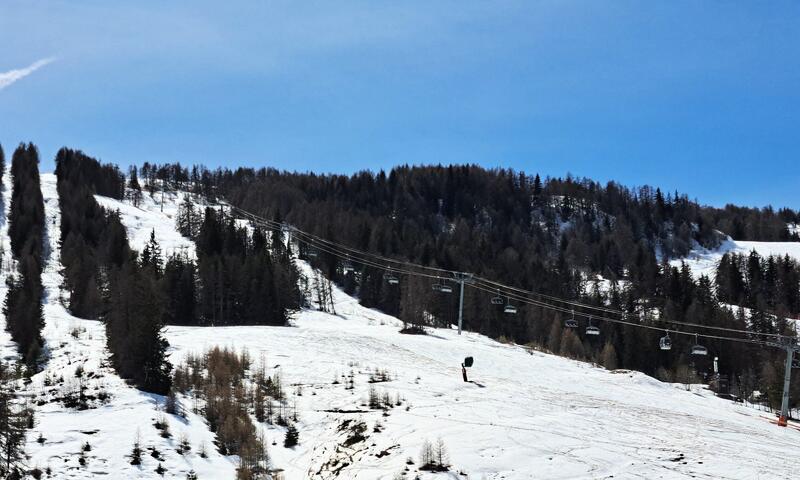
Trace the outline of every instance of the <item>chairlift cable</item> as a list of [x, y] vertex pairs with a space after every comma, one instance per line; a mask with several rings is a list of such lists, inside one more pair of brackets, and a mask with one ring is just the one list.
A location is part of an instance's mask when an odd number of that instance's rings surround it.
[[[689, 322], [665, 320], [660, 318], [651, 319], [656, 322], [679, 325], [689, 327], [699, 328], [752, 335], [781, 338], [786, 335], [772, 333], [763, 333], [727, 327], [707, 325]], [[492, 289], [503, 290], [507, 293], [510, 290], [527, 295], [548, 298], [556, 298], [534, 292], [524, 290], [502, 284], [498, 282], [488, 281], [481, 277], [476, 276], [473, 283], [488, 283]], [[595, 306], [564, 300], [559, 300], [560, 302], [565, 303], [571, 306], [576, 306], [583, 309], [594, 310], [600, 310], [623, 317], [629, 314], [619, 310]]]
[[[742, 338], [729, 337], [676, 330], [671, 330], [672, 333], [689, 336], [697, 336], [703, 338], [722, 340], [726, 340], [764, 346], [765, 342], [757, 340]], [[619, 319], [610, 318], [602, 316], [594, 316], [591, 318], [606, 322], [626, 325], [643, 328], [651, 330], [664, 332], [664, 328], [652, 325], [648, 325]], [[564, 307], [550, 304], [530, 299], [513, 297], [516, 300], [523, 303], [548, 309], [562, 313], [571, 313], [572, 310]], [[493, 291], [482, 286], [474, 284], [467, 284], [472, 288], [490, 293]]]
[[[283, 231], [287, 229], [296, 235], [299, 241], [340, 259], [390, 272], [439, 280], [451, 279], [455, 275], [462, 275], [462, 272], [417, 264], [363, 251], [313, 235], [288, 224], [265, 219], [238, 207], [225, 203], [231, 211], [243, 216], [253, 222], [274, 231]], [[581, 310], [592, 310], [617, 315], [624, 318], [615, 319], [604, 316], [591, 315], [592, 318], [602, 321], [645, 328], [664, 332], [664, 328], [625, 320], [626, 312], [606, 307], [596, 306], [530, 291], [507, 285], [475, 275], [470, 283], [466, 283], [472, 288], [496, 295], [502, 294], [510, 299], [564, 313], [574, 313], [575, 307]], [[762, 333], [739, 329], [699, 324], [690, 322], [670, 321], [659, 318], [651, 318], [654, 322], [735, 333], [751, 336], [762, 336], [784, 338], [784, 334]], [[690, 335], [698, 335], [704, 338], [726, 340], [765, 346], [765, 341], [760, 340], [737, 338], [706, 334], [696, 334], [672, 329], [675, 334]], [[533, 296], [570, 306], [555, 305], [542, 300], [535, 300], [529, 297]], [[436, 272], [439, 274], [425, 273], [414, 269]], [[578, 312], [582, 315], [591, 316], [583, 312]]]

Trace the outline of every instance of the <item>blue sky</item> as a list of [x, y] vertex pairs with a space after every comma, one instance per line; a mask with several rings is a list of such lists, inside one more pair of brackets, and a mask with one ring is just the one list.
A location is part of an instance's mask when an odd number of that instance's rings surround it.
[[481, 2], [398, 2], [140, 1], [136, 2], [3, 0], [0, 4], [0, 141], [8, 154], [19, 141], [34, 141], [41, 149], [44, 169], [51, 169], [54, 152], [63, 145], [79, 148], [100, 159], [124, 165], [146, 161], [261, 166], [328, 172], [387, 169], [396, 164], [465, 163], [507, 167], [554, 176], [573, 175], [680, 190], [707, 204], [800, 206], [800, 2], [565, 1]]

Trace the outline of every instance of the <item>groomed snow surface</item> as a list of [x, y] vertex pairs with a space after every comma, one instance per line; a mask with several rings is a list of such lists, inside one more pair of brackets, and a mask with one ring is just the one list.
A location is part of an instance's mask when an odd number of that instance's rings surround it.
[[[338, 289], [334, 289], [335, 314], [312, 311], [298, 312], [291, 327], [167, 327], [172, 363], [216, 345], [248, 350], [255, 361], [265, 356], [270, 374], [280, 372], [292, 403], [297, 405], [300, 445], [290, 450], [282, 446], [284, 428], [263, 425], [274, 466], [284, 469], [285, 479], [391, 479], [408, 467], [407, 479], [415, 478], [422, 442], [444, 440], [452, 467], [450, 473], [421, 473], [419, 478], [522, 479], [623, 478], [729, 478], [744, 479], [793, 478], [800, 467], [797, 451], [800, 433], [796, 428], [777, 428], [766, 414], [714, 397], [699, 387], [690, 392], [634, 372], [611, 372], [586, 364], [499, 343], [469, 332], [459, 336], [452, 330], [433, 330], [426, 336], [400, 335], [397, 319], [363, 307]], [[111, 394], [109, 402], [85, 411], [66, 410], [56, 402], [37, 407], [37, 424], [27, 443], [31, 466], [52, 467], [54, 478], [162, 478], [154, 471], [158, 463], [146, 449], [142, 467], [132, 467], [127, 459], [138, 431], [142, 448], [155, 447], [163, 454], [164, 478], [182, 478], [193, 468], [201, 479], [233, 479], [236, 459], [218, 456], [211, 447], [213, 438], [202, 418], [189, 413], [186, 420], [168, 415], [173, 439], [162, 439], [153, 425], [161, 399], [128, 387], [105, 365], [104, 330], [100, 322], [72, 318], [59, 303], [61, 281], [57, 242], [59, 215], [53, 175], [42, 175], [51, 251], [45, 270], [45, 337], [51, 355], [47, 366], [22, 393], [48, 397], [44, 378], [62, 376], [73, 380], [77, 364], [103, 378], [89, 380], [90, 392], [99, 386]], [[175, 236], [174, 219], [161, 213], [156, 199], [138, 208], [108, 199], [103, 205], [120, 209], [131, 239], [147, 238], [152, 227], [165, 252], [189, 241]], [[370, 386], [402, 399], [402, 405], [389, 410], [388, 416], [364, 406]], [[346, 435], [339, 427], [350, 419], [367, 423], [366, 441], [342, 448]], [[475, 359], [468, 384], [462, 381], [460, 363], [466, 355]], [[367, 382], [374, 369], [388, 369], [391, 381], [373, 384]], [[189, 437], [193, 452], [183, 456], [174, 451], [183, 432]], [[78, 451], [86, 440], [93, 445], [85, 468], [78, 465]], [[201, 459], [196, 452], [201, 441], [209, 445], [209, 459]], [[354, 390], [347, 390], [341, 376], [354, 374]], [[46, 439], [42, 446], [35, 441], [39, 431]], [[311, 274], [308, 264], [298, 263], [305, 274]], [[372, 431], [377, 421], [383, 425], [379, 434]], [[410, 456], [415, 465], [405, 465]]]

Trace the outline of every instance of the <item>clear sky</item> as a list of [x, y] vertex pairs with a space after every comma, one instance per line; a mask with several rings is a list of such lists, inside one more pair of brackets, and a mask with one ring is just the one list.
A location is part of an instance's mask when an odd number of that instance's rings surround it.
[[146, 161], [261, 166], [328, 172], [387, 169], [396, 164], [465, 163], [507, 167], [554, 176], [573, 175], [680, 190], [706, 204], [800, 206], [800, 2], [598, 1], [414, 1], [400, 2], [146, 1], [68, 0], [58, 1], [2, 0], [0, 7], [0, 140], [8, 156], [19, 141], [34, 141], [41, 149], [44, 169], [52, 169], [54, 152], [63, 145], [79, 148], [103, 160], [124, 165]]

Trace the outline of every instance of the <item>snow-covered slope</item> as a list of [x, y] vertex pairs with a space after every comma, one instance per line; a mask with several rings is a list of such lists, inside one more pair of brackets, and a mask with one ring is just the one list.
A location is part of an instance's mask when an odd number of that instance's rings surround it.
[[677, 266], [684, 262], [690, 267], [694, 276], [706, 275], [713, 279], [716, 273], [716, 269], [722, 256], [726, 253], [748, 254], [754, 250], [762, 257], [787, 255], [800, 262], [800, 242], [772, 242], [738, 241], [727, 237], [718, 248], [711, 250], [697, 245], [686, 258], [671, 260], [671, 264]]
[[[546, 478], [791, 478], [800, 467], [796, 451], [800, 430], [777, 428], [765, 414], [715, 398], [700, 388], [690, 392], [634, 372], [610, 372], [594, 366], [499, 343], [470, 332], [460, 336], [453, 330], [434, 330], [427, 336], [400, 335], [397, 319], [366, 308], [338, 289], [334, 289], [335, 314], [303, 310], [294, 317], [292, 327], [168, 327], [166, 332], [173, 362], [216, 345], [248, 350], [252, 358], [266, 357], [269, 373], [280, 372], [297, 407], [300, 445], [292, 449], [282, 447], [283, 427], [260, 425], [269, 441], [273, 466], [284, 469], [286, 479], [390, 479], [407, 470], [406, 479], [416, 478], [421, 444], [441, 438], [448, 449], [452, 473], [421, 473], [419, 478], [519, 479]], [[37, 424], [27, 444], [31, 466], [51, 467], [54, 478], [161, 478], [154, 470], [159, 463], [146, 449], [142, 467], [131, 466], [127, 457], [138, 432], [142, 448], [158, 448], [167, 471], [162, 478], [184, 478], [191, 468], [203, 479], [233, 479], [235, 460], [213, 452], [212, 437], [203, 420], [189, 412], [186, 420], [167, 416], [174, 437], [162, 439], [153, 425], [161, 398], [127, 387], [107, 366], [104, 330], [99, 322], [74, 318], [60, 305], [59, 216], [54, 175], [42, 175], [50, 251], [44, 273], [46, 327], [44, 332], [50, 357], [46, 367], [21, 393], [46, 402], [37, 407]], [[134, 247], [139, 249], [154, 228], [164, 251], [193, 246], [175, 232], [173, 213], [152, 201], [138, 208], [106, 198], [102, 204], [120, 210]], [[109, 393], [108, 401], [90, 401], [94, 408], [78, 411], [53, 400], [78, 387], [74, 370], [83, 364], [88, 394]], [[371, 386], [402, 403], [385, 413], [364, 406]], [[365, 439], [348, 444], [352, 422], [365, 422]], [[475, 357], [468, 384], [461, 379], [460, 363], [466, 355]], [[175, 451], [181, 434], [188, 436], [193, 452], [182, 456]], [[390, 381], [371, 384], [368, 376], [377, 369], [389, 370]], [[79, 464], [81, 445], [91, 443], [84, 467]], [[209, 459], [202, 459], [196, 453], [201, 442], [209, 446]], [[342, 376], [353, 375], [355, 388], [346, 390]], [[301, 271], [310, 276], [310, 266], [299, 261]], [[40, 431], [45, 443], [36, 442]]]
[[[61, 303], [63, 297], [59, 244], [60, 215], [54, 174], [43, 174], [41, 180], [45, 206], [48, 241], [48, 254], [42, 278], [45, 289], [44, 303], [45, 327], [43, 332], [49, 357], [43, 371], [33, 376], [31, 384], [20, 388], [20, 395], [29, 397], [36, 405], [36, 424], [28, 439], [26, 450], [30, 457], [29, 466], [52, 470], [54, 478], [185, 478], [189, 470], [195, 470], [200, 479], [234, 478], [235, 459], [222, 457], [211, 448], [213, 439], [203, 420], [188, 411], [186, 420], [167, 415], [173, 437], [169, 439], [162, 438], [152, 424], [162, 413], [158, 410], [164, 398], [141, 392], [125, 384], [107, 364], [104, 327], [100, 322], [76, 318], [70, 315]], [[65, 408], [63, 398], [78, 391], [83, 382], [90, 409]], [[137, 436], [144, 451], [142, 466], [130, 466], [129, 456]], [[193, 446], [192, 452], [182, 455], [176, 452], [180, 437], [185, 434]], [[207, 459], [200, 458], [196, 451], [202, 442], [208, 446], [209, 455]], [[80, 465], [80, 452], [87, 441], [92, 449], [84, 453], [85, 466]], [[154, 471], [160, 462], [167, 472], [162, 476]], [[75, 375], [79, 365], [84, 371], [80, 379]], [[151, 456], [153, 450], [158, 450], [161, 461]], [[108, 394], [107, 401], [97, 398]]]
[[175, 223], [179, 205], [191, 194], [184, 192], [171, 192], [164, 195], [163, 200], [160, 194], [152, 196], [145, 192], [138, 207], [128, 202], [123, 202], [107, 197], [95, 195], [96, 201], [102, 206], [110, 210], [118, 210], [128, 233], [130, 246], [141, 253], [150, 238], [151, 232], [155, 232], [156, 239], [162, 247], [163, 253], [168, 256], [174, 253], [184, 253], [190, 257], [194, 258], [194, 242], [184, 237], [176, 230]]
[[[252, 358], [266, 357], [270, 375], [278, 371], [291, 387], [290, 404], [297, 404], [301, 445], [291, 450], [282, 447], [283, 427], [261, 425], [271, 445], [270, 453], [275, 467], [284, 468], [287, 479], [390, 479], [408, 469], [408, 478], [415, 478], [421, 444], [441, 438], [447, 447], [454, 472], [465, 475], [422, 473], [421, 478], [519, 479], [544, 478], [789, 478], [800, 465], [800, 460], [794, 453], [800, 434], [796, 429], [778, 429], [765, 414], [716, 398], [699, 388], [689, 392], [634, 372], [610, 372], [594, 366], [498, 343], [476, 334], [437, 329], [426, 336], [399, 335], [397, 319], [363, 307], [338, 289], [334, 289], [335, 313], [300, 311], [293, 320], [293, 327], [167, 327], [173, 362], [216, 345], [248, 350]], [[154, 225], [163, 249], [170, 250], [174, 220], [155, 211], [158, 206], [138, 208], [134, 217], [125, 217], [127, 209], [107, 199], [106, 207], [119, 208], [132, 239], [142, 235], [137, 225]], [[402, 401], [386, 415], [365, 406], [370, 386]], [[348, 435], [345, 422], [362, 421], [368, 426], [365, 441], [344, 447]], [[466, 355], [476, 358], [469, 383], [462, 382], [460, 363]], [[389, 370], [393, 380], [370, 385], [368, 376], [377, 369]], [[353, 373], [355, 389], [347, 390], [341, 376]], [[299, 261], [302, 271], [310, 276], [310, 266]], [[376, 421], [383, 425], [380, 433], [373, 432]], [[410, 456], [415, 465], [405, 464]]]
[[[611, 372], [587, 364], [500, 344], [477, 334], [438, 330], [427, 336], [399, 335], [397, 320], [361, 306], [338, 289], [335, 293], [336, 315], [309, 311], [301, 312], [294, 321], [295, 328], [263, 327], [237, 327], [206, 329], [171, 327], [166, 331], [176, 357], [220, 344], [247, 349], [255, 359], [264, 354], [288, 383], [302, 388], [302, 396], [296, 396], [300, 418], [301, 446], [293, 450], [273, 446], [271, 454], [277, 466], [287, 469], [287, 478], [389, 478], [403, 470], [408, 456], [416, 459], [424, 440], [444, 439], [454, 468], [472, 478], [503, 479], [552, 478], [786, 478], [800, 463], [793, 453], [800, 431], [777, 428], [757, 412], [698, 391], [690, 392], [634, 372]], [[388, 417], [364, 407], [370, 385], [367, 378], [374, 369], [389, 369], [394, 380], [377, 385], [379, 390], [405, 398], [404, 405], [391, 410]], [[371, 433], [364, 444], [338, 453], [335, 446], [342, 441], [340, 425], [351, 418], [366, 422], [370, 430], [378, 420], [385, 426], [381, 433]], [[346, 456], [349, 464], [338, 476], [318, 474], [333, 459]], [[465, 355], [475, 357], [470, 384], [461, 380], [460, 364]], [[332, 380], [355, 371], [355, 391], [349, 391]], [[282, 430], [275, 427], [267, 430], [269, 439], [282, 439]]]

